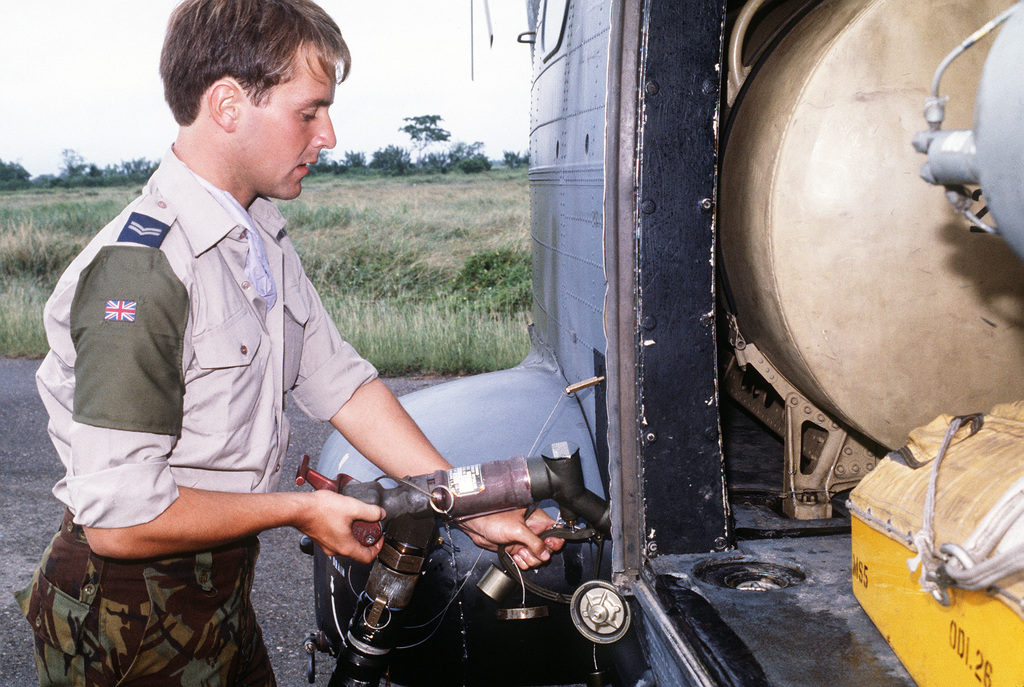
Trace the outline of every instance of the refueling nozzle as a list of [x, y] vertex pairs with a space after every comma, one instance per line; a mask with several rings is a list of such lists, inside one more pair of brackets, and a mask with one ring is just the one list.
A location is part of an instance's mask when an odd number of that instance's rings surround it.
[[540, 459], [532, 458], [528, 462], [532, 492], [536, 502], [549, 498], [555, 501], [560, 507], [562, 518], [568, 522], [575, 522], [581, 515], [594, 528], [606, 535], [610, 535], [610, 516], [607, 502], [585, 488], [579, 447], [570, 441], [551, 443], [541, 454]]

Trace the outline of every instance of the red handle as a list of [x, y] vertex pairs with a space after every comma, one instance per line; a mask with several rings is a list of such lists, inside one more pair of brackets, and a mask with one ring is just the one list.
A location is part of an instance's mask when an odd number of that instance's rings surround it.
[[351, 480], [350, 476], [343, 482], [341, 482], [342, 474], [332, 480], [314, 470], [309, 467], [310, 457], [305, 454], [298, 469], [295, 480], [296, 485], [302, 486], [308, 482], [315, 490], [320, 490], [327, 489], [338, 493], [344, 484]]
[[[333, 481], [309, 467], [310, 459], [309, 455], [304, 455], [295, 478], [296, 485], [302, 486], [307, 483], [317, 490], [328, 490], [339, 493], [344, 486], [354, 478], [340, 473]], [[372, 546], [381, 538], [383, 530], [380, 522], [353, 521], [352, 536], [364, 546]]]
[[369, 547], [374, 545], [382, 536], [382, 526], [380, 522], [376, 522], [354, 521], [352, 527], [352, 533], [355, 539], [365, 546]]

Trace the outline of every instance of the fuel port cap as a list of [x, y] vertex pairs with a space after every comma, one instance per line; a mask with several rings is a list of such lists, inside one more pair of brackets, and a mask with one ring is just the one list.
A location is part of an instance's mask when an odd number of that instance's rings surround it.
[[590, 641], [601, 644], [611, 644], [622, 638], [629, 628], [631, 617], [629, 606], [624, 598], [612, 584], [599, 580], [592, 580], [581, 585], [573, 595], [570, 604], [570, 617], [577, 630]]

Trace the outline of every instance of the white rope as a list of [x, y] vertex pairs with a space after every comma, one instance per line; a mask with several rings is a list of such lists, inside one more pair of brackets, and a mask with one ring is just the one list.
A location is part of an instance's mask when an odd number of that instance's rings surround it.
[[923, 590], [931, 594], [941, 603], [948, 603], [947, 596], [937, 583], [935, 573], [942, 560], [936, 556], [934, 545], [934, 517], [939, 467], [956, 433], [968, 418], [962, 417], [954, 417], [948, 429], [941, 445], [935, 457], [929, 479], [929, 483], [924, 506], [921, 529], [913, 536], [913, 543], [918, 555], [906, 561], [911, 574], [921, 566], [920, 585]]
[[[986, 589], [1008, 576], [1024, 571], [1024, 541], [1020, 541], [1024, 523], [1024, 477], [1009, 488], [989, 511], [965, 542], [962, 549], [953, 545], [945, 545], [939, 550], [954, 555], [946, 564], [946, 574], [955, 581], [958, 587], [971, 590]], [[1001, 543], [1008, 544], [1004, 551], [997, 551]], [[1016, 527], [1016, 538], [1010, 533]]]
[[[962, 546], [950, 543], [937, 547], [942, 556], [936, 553], [934, 538], [934, 519], [939, 467], [955, 435], [971, 417], [956, 417], [950, 424], [932, 466], [924, 507], [921, 529], [913, 536], [913, 543], [918, 555], [906, 561], [911, 573], [921, 567], [920, 587], [930, 593], [941, 603], [948, 604], [949, 598], [943, 586], [953, 586], [967, 590], [986, 590], [1002, 580], [1024, 571], [1024, 478], [1017, 480], [991, 508]], [[998, 550], [1002, 543], [1004, 550]]]

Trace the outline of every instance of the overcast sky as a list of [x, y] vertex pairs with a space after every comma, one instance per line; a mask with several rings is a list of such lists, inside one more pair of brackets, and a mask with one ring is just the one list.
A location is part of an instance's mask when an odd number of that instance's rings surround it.
[[[178, 130], [164, 102], [158, 71], [159, 54], [168, 16], [178, 0], [0, 0], [0, 160], [20, 162], [32, 175], [59, 173], [63, 148], [75, 149], [85, 160], [103, 166], [141, 157], [159, 161]], [[488, 47], [483, 2], [475, 0], [475, 80], [470, 79], [470, 0], [321, 0], [320, 4], [336, 19], [354, 57], [351, 77], [339, 87], [331, 114], [338, 134], [337, 159], [347, 149], [371, 153], [391, 143], [410, 147], [407, 135], [398, 131], [404, 117], [439, 113], [453, 141], [484, 142], [487, 155], [499, 159], [504, 150], [525, 151], [528, 147], [530, 59], [529, 46], [515, 42], [518, 34], [527, 30], [525, 0], [490, 0], [495, 45]]]

